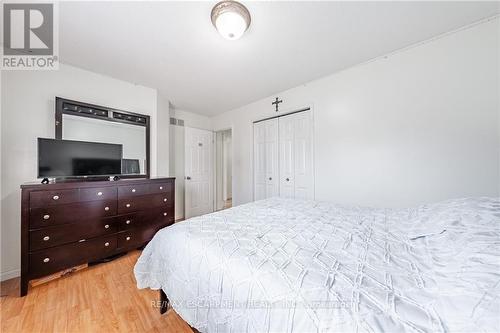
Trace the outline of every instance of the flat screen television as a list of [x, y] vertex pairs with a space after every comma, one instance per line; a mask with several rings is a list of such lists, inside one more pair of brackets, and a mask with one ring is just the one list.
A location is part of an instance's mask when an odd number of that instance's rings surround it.
[[57, 178], [80, 177], [92, 177], [121, 175], [121, 170], [123, 147], [121, 144], [114, 144], [91, 142], [53, 139], [38, 138], [38, 178], [51, 177]]

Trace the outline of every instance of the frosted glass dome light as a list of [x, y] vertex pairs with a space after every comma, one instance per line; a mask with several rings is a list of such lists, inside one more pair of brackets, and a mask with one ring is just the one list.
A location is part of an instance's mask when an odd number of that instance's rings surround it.
[[239, 39], [248, 28], [251, 20], [250, 15], [246, 7], [240, 3], [235, 1], [230, 0], [228, 1], [223, 1], [216, 4], [212, 10], [211, 17], [213, 24], [219, 33], [225, 38], [229, 40], [234, 40]]

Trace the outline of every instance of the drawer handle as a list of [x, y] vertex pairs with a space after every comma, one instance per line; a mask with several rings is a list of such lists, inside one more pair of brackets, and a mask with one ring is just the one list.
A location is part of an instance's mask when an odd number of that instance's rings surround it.
[[135, 193], [136, 191], [135, 187], [133, 190], [132, 188], [132, 192]]
[[163, 201], [166, 202], [167, 202], [167, 198], [164, 198]]
[[44, 264], [45, 263], [48, 263], [50, 260], [51, 259], [47, 257], [43, 259]]
[[53, 198], [53, 200], [58, 200], [59, 198], [59, 196], [58, 195], [54, 195]]
[[126, 239], [128, 241], [132, 238], [129, 236], [127, 236]]
[[45, 236], [43, 239], [45, 241], [47, 241], [51, 238], [49, 236]]
[[131, 206], [131, 204], [127, 203], [126, 206], [128, 208], [132, 207]]
[[163, 186], [160, 186], [159, 189], [162, 190], [163, 190]]
[[48, 220], [50, 217], [50, 215], [48, 214], [44, 215], [43, 218], [44, 220]]
[[106, 228], [104, 229], [108, 229], [109, 227], [109, 225], [107, 223], [104, 227]]
[[97, 196], [101, 196], [104, 194], [101, 192], [99, 192], [98, 191]]
[[104, 209], [105, 211], [109, 211], [109, 207], [107, 205]]
[[109, 246], [109, 242], [107, 242], [104, 244], [106, 248], [107, 247]]
[[126, 223], [127, 225], [131, 223], [131, 220], [126, 220]]
[[167, 213], [165, 212], [162, 214], [165, 216], [167, 216]]

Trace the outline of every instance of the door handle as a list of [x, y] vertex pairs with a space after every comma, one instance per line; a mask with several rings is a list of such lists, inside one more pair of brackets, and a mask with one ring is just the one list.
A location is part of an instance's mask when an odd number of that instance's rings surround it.
[[286, 178], [286, 181], [290, 181], [290, 179], [288, 178]]
[[272, 179], [272, 177], [269, 177], [270, 182]]
[[191, 178], [192, 177], [188, 176], [187, 175], [186, 180], [191, 180]]

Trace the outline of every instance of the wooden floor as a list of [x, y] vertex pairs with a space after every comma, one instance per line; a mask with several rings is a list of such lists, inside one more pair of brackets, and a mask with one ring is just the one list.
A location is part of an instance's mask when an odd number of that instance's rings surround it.
[[223, 209], [227, 209], [232, 207], [232, 199], [233, 198], [229, 199], [225, 201], [224, 200], [224, 204]]
[[159, 298], [159, 292], [150, 290], [137, 290], [132, 268], [141, 252], [134, 251], [124, 256], [111, 262], [91, 267], [54, 281], [30, 289], [27, 296], [22, 298], [18, 297], [18, 291], [19, 279], [13, 279], [2, 283], [0, 310], [1, 332], [121, 332], [193, 332], [190, 328], [173, 310], [169, 310], [165, 315], [160, 315], [155, 303]]

